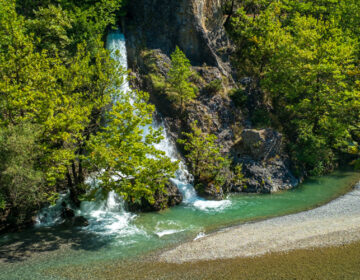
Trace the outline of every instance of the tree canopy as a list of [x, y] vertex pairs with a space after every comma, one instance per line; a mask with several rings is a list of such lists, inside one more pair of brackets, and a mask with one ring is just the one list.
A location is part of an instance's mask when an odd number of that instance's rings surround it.
[[359, 74], [359, 58], [358, 25], [354, 24], [360, 11], [360, 5], [355, 1], [320, 0], [316, 1], [297, 1], [284, 0], [280, 1], [244, 1], [232, 18], [228, 30], [236, 45], [236, 52], [232, 59], [240, 75], [251, 77], [254, 84], [271, 103], [273, 116], [278, 120], [273, 125], [284, 131], [288, 139], [288, 148], [298, 171], [319, 174], [332, 170], [337, 164], [339, 158], [350, 157], [354, 154], [359, 142], [360, 107]]
[[[114, 0], [92, 1], [54, 1], [0, 0], [0, 181], [0, 219], [6, 219], [8, 224], [20, 224], [29, 220], [35, 211], [48, 202], [57, 198], [57, 193], [69, 189], [74, 199], [95, 187], [86, 184], [85, 178], [97, 174], [99, 183], [94, 189], [101, 189], [103, 194], [114, 190], [126, 200], [138, 200], [142, 197], [152, 204], [155, 192], [164, 191], [164, 186], [176, 170], [177, 162], [172, 163], [162, 152], [155, 149], [153, 145], [161, 140], [161, 131], [152, 130], [145, 136], [142, 128], [151, 124], [154, 107], [147, 103], [148, 97], [146, 93], [121, 93], [119, 86], [125, 76], [125, 71], [105, 48], [104, 35], [107, 29], [115, 24], [117, 12], [121, 13], [122, 1]], [[113, 96], [119, 96], [114, 103]]]

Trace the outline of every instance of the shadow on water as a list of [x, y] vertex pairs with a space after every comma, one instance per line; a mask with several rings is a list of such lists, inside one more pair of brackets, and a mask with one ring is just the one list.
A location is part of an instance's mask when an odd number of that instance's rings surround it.
[[0, 236], [0, 263], [3, 262], [12, 263], [21, 262], [26, 260], [34, 255], [58, 250], [64, 247], [70, 248], [74, 250], [81, 250], [96, 251], [109, 244], [110, 240], [109, 238], [105, 238], [90, 232], [85, 231], [82, 228], [65, 225], [60, 225], [55, 227], [33, 228], [19, 233]]

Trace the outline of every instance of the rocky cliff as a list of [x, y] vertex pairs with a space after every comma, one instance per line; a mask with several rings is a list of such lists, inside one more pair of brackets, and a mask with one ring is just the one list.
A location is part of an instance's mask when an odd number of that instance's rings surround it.
[[[223, 26], [225, 18], [222, 12], [222, 0], [138, 0], [129, 3], [128, 12], [125, 25], [129, 64], [135, 78], [131, 81], [135, 87], [150, 92], [152, 101], [156, 106], [163, 118], [170, 134], [175, 138], [181, 137], [182, 131], [189, 131], [191, 124], [197, 121], [202, 130], [216, 135], [220, 144], [224, 147], [223, 152], [231, 155], [235, 163], [243, 163], [244, 172], [248, 179], [248, 188], [236, 186], [226, 186], [226, 190], [256, 192], [271, 192], [296, 186], [298, 182], [290, 172], [288, 160], [282, 149], [282, 136], [276, 132], [271, 130], [261, 131], [251, 130], [252, 125], [244, 112], [262, 106], [262, 100], [258, 99], [253, 89], [246, 89], [245, 77], [240, 77], [238, 85], [245, 83], [243, 90], [248, 97], [248, 103], [245, 109], [236, 105], [229, 94], [237, 85], [234, 72], [231, 67], [230, 58], [233, 49], [230, 41]], [[183, 115], [179, 115], [173, 103], [168, 100], [163, 88], [171, 62], [169, 57], [177, 45], [190, 60], [198, 77], [192, 81], [199, 89], [198, 97], [187, 106]], [[221, 90], [214, 88], [214, 84], [218, 84]]]
[[222, 0], [138, 0], [129, 2], [128, 15], [126, 22], [126, 32], [128, 48], [129, 62], [132, 67], [138, 66], [138, 58], [140, 53], [144, 48], [153, 49], [160, 49], [164, 54], [168, 55], [175, 50], [176, 45], [180, 47], [191, 61], [193, 65], [201, 66], [205, 63], [206, 65], [218, 67], [224, 76], [231, 77], [231, 69], [228, 58], [229, 51], [231, 46], [223, 26], [223, 16], [221, 6]]

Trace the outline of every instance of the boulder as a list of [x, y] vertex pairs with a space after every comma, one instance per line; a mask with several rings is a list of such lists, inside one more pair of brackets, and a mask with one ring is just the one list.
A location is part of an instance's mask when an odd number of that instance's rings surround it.
[[64, 219], [72, 219], [75, 215], [74, 209], [73, 211], [71, 208], [65, 207], [62, 209], [61, 216]]
[[129, 211], [136, 212], [148, 212], [159, 211], [171, 207], [175, 206], [181, 203], [183, 199], [183, 197], [178, 188], [170, 179], [165, 188], [166, 189], [166, 193], [156, 192], [154, 196], [155, 201], [154, 204], [150, 204], [146, 199], [143, 199], [139, 202], [132, 202], [127, 203], [127, 207]]
[[246, 154], [255, 160], [266, 160], [279, 154], [281, 150], [282, 142], [282, 135], [276, 131], [272, 129], [264, 129], [260, 130], [252, 129], [244, 129], [241, 135], [241, 140], [239, 141], [233, 146], [232, 151], [235, 157], [242, 157]]
[[217, 187], [212, 183], [198, 183], [195, 187], [198, 195], [201, 197], [202, 197], [209, 200], [222, 200], [224, 196], [224, 193], [222, 188], [221, 187]]
[[81, 216], [77, 216], [73, 218], [72, 221], [71, 220], [73, 226], [78, 227], [85, 227], [89, 225], [89, 223], [87, 219], [85, 217]]
[[62, 225], [66, 227], [85, 227], [89, 225], [89, 223], [87, 219], [85, 217], [81, 216], [76, 216], [69, 218], [65, 219]]
[[293, 176], [290, 168], [290, 164], [288, 159], [282, 150], [282, 135], [273, 129], [264, 129], [260, 130], [250, 129], [244, 129], [241, 135], [241, 139], [232, 147], [232, 154], [235, 162], [243, 165], [243, 172], [247, 180], [246, 187], [233, 186], [231, 191], [242, 192], [270, 193], [295, 187], [299, 184], [299, 180]]
[[243, 158], [242, 162], [244, 174], [248, 179], [246, 183], [246, 187], [242, 187], [241, 189], [233, 189], [233, 191], [239, 191], [253, 193], [272, 193], [277, 191], [290, 189], [295, 187], [299, 184], [299, 180], [294, 177], [288, 166], [284, 160], [280, 158], [275, 158], [269, 161], [265, 164], [261, 162], [250, 159]]

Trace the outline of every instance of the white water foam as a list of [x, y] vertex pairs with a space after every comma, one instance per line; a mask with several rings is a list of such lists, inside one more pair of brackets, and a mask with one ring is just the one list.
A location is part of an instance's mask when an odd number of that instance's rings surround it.
[[[180, 160], [179, 168], [176, 172], [176, 178], [171, 179], [174, 184], [178, 187], [183, 196], [183, 203], [196, 208], [203, 211], [221, 211], [231, 205], [231, 201], [229, 200], [213, 201], [215, 200], [206, 200], [198, 196], [193, 186], [190, 182], [192, 179], [192, 175], [188, 171], [184, 163]], [[156, 149], [163, 151], [170, 158], [174, 161], [178, 160], [180, 158], [176, 148], [175, 144], [163, 128], [163, 139], [160, 143], [155, 145]], [[160, 126], [164, 127], [162, 124], [156, 126]]]
[[113, 191], [108, 194], [106, 201], [99, 195], [95, 201], [89, 202], [82, 202], [80, 209], [77, 214], [85, 217], [89, 221], [89, 225], [86, 229], [90, 231], [105, 235], [114, 235], [127, 236], [135, 234], [147, 234], [135, 226], [130, 223], [136, 218], [136, 215], [126, 211], [125, 212], [123, 200]]
[[202, 238], [206, 236], [207, 235], [203, 232], [201, 232], [193, 239], [194, 241]]
[[61, 216], [63, 207], [63, 203], [65, 203], [67, 207], [69, 207], [68, 203], [67, 203], [69, 195], [69, 193], [62, 193], [64, 194], [60, 194], [60, 196], [55, 205], [52, 205], [48, 207], [41, 209], [37, 215], [36, 218], [36, 224], [34, 224], [38, 227], [45, 227], [52, 226], [59, 223], [63, 222], [63, 218]]

